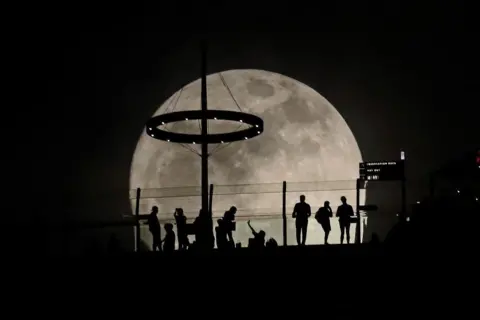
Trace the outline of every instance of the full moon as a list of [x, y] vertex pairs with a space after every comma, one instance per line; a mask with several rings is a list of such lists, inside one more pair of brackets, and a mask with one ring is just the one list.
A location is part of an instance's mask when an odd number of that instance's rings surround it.
[[[320, 94], [303, 83], [277, 73], [260, 70], [230, 70], [207, 76], [208, 108], [238, 111], [255, 114], [264, 120], [264, 133], [254, 138], [229, 144], [209, 145], [209, 183], [214, 184], [213, 209], [214, 223], [231, 206], [237, 206], [237, 229], [234, 235], [235, 241], [247, 246], [251, 233], [246, 223], [249, 219], [256, 230], [265, 230], [267, 238], [273, 238], [282, 245], [282, 181], [287, 181], [287, 237], [289, 245], [296, 244], [294, 220], [291, 216], [293, 207], [301, 194], [306, 194], [306, 202], [312, 206], [312, 216], [308, 227], [307, 244], [322, 244], [324, 232], [313, 217], [316, 212], [328, 199], [335, 214], [341, 196], [346, 196], [349, 203], [355, 207], [355, 182], [362, 157], [355, 138], [346, 122], [337, 110]], [[143, 132], [139, 139], [131, 164], [130, 189], [142, 188], [140, 212], [146, 214], [154, 204], [159, 207], [159, 218], [161, 223], [172, 222], [175, 208], [183, 208], [190, 222], [194, 220], [201, 206], [200, 192], [201, 170], [200, 147], [195, 145], [180, 145], [153, 139]], [[182, 88], [160, 106], [153, 116], [175, 111], [200, 110], [200, 78]], [[168, 124], [165, 129], [177, 132], [200, 133], [199, 121], [187, 120], [173, 124]], [[208, 132], [213, 133], [229, 132], [241, 129], [238, 124], [230, 121], [209, 120]], [[337, 219], [331, 218], [332, 231], [329, 238], [330, 243], [340, 243], [340, 231]], [[147, 244], [151, 243], [148, 229], [142, 229], [141, 239]], [[351, 238], [353, 243], [355, 233], [355, 225], [351, 224]], [[361, 204], [365, 198], [362, 191]]]

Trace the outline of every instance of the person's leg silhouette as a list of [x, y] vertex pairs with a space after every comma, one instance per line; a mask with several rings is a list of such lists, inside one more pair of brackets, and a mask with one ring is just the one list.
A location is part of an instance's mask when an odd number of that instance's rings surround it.
[[161, 251], [161, 235], [156, 233], [152, 235], [153, 237], [152, 251]]
[[302, 245], [305, 245], [306, 241], [307, 233], [307, 224], [303, 225], [302, 226]]
[[345, 229], [347, 241], [347, 244], [351, 243], [350, 242], [350, 223], [346, 223], [345, 225]]
[[297, 245], [300, 245], [301, 243], [301, 228], [298, 224], [296, 227], [296, 235]]

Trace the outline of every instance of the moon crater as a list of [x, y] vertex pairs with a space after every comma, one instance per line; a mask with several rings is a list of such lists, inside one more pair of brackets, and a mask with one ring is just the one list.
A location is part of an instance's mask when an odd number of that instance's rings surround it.
[[275, 92], [275, 90], [272, 85], [268, 84], [265, 80], [261, 79], [251, 79], [247, 84], [247, 89], [249, 94], [253, 96], [264, 98], [267, 98], [273, 96]]

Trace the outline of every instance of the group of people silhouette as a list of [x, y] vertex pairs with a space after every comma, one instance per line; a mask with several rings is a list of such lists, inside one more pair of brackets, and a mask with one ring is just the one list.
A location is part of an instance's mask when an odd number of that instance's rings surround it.
[[[311, 215], [311, 206], [305, 202], [306, 198], [305, 195], [300, 195], [300, 202], [295, 205], [293, 210], [292, 217], [295, 218], [296, 234], [297, 245], [305, 245], [307, 236], [308, 220]], [[341, 205], [337, 208], [336, 217], [338, 218], [341, 233], [340, 240], [342, 245], [344, 243], [345, 233], [347, 242], [350, 243], [350, 226], [351, 220], [354, 215], [354, 211], [351, 205], [348, 204], [345, 196], [341, 196]], [[329, 201], [325, 201], [324, 206], [319, 208], [315, 215], [315, 218], [324, 231], [324, 243], [328, 245], [328, 239], [331, 229], [330, 218], [334, 217]]]
[[[161, 238], [161, 228], [160, 223], [157, 216], [158, 212], [158, 206], [153, 206], [147, 220], [146, 224], [148, 224], [150, 233], [151, 233], [153, 242], [152, 245], [152, 251], [162, 251], [162, 242], [163, 244], [163, 252], [170, 252], [175, 250], [175, 234], [173, 224], [169, 223], [165, 223], [164, 227], [166, 234], [163, 240]], [[187, 231], [187, 220], [182, 208], [177, 208], [174, 213], [174, 215], [177, 227], [177, 233], [179, 248], [179, 250], [183, 250], [188, 248], [189, 244], [188, 236]]]
[[[201, 208], [198, 216], [192, 225], [187, 224], [187, 219], [182, 208], [176, 208], [174, 214], [175, 221], [177, 228], [177, 235], [175, 235], [174, 228], [172, 223], [165, 223], [164, 228], [166, 233], [164, 239], [161, 238], [161, 227], [157, 216], [158, 212], [158, 206], [153, 206], [149, 215], [147, 222], [153, 240], [152, 247], [153, 251], [171, 252], [175, 250], [175, 243], [177, 237], [179, 250], [185, 250], [195, 248], [213, 248], [216, 242], [217, 248], [221, 250], [238, 247], [241, 247], [240, 243], [235, 244], [233, 233], [236, 229], [236, 225], [235, 216], [237, 212], [237, 208], [233, 206], [225, 212], [223, 217], [217, 220], [217, 225], [215, 228], [215, 236], [211, 230], [211, 216]], [[305, 195], [300, 195], [300, 201], [294, 207], [292, 216], [295, 220], [296, 232], [296, 238], [298, 246], [304, 246], [306, 241], [308, 222], [312, 214], [310, 205], [305, 202], [306, 198]], [[346, 241], [350, 244], [350, 225], [354, 212], [352, 206], [348, 204], [345, 195], [341, 197], [342, 204], [337, 208], [336, 216], [338, 219], [341, 232], [340, 240], [343, 245], [346, 234]], [[314, 217], [324, 230], [324, 243], [328, 245], [328, 239], [331, 229], [330, 218], [334, 217], [329, 201], [325, 201], [324, 206], [319, 208]], [[252, 226], [249, 220], [247, 224], [253, 237], [249, 239], [248, 246], [250, 248], [277, 247], [278, 245], [275, 239], [271, 238], [266, 242], [266, 234], [264, 230], [255, 230]], [[188, 235], [195, 235], [195, 241], [190, 245]]]

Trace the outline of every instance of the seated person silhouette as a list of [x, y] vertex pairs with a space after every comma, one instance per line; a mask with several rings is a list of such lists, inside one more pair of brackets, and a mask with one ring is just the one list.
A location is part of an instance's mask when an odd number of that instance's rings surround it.
[[315, 218], [320, 225], [321, 225], [323, 230], [324, 230], [324, 244], [328, 244], [328, 237], [331, 230], [330, 218], [333, 216], [329, 201], [325, 201], [323, 207], [319, 208], [315, 216]]
[[258, 232], [257, 233], [251, 225], [250, 220], [247, 223], [254, 237], [249, 239], [249, 248], [253, 248], [257, 249], [265, 247], [265, 233], [262, 229]]
[[175, 233], [173, 230], [173, 224], [169, 223], [168, 223], [164, 226], [166, 233], [166, 237], [162, 240], [163, 244], [163, 249], [165, 253], [170, 253], [174, 251], [175, 249]]
[[238, 209], [234, 206], [232, 206], [229, 210], [224, 213], [223, 222], [229, 242], [234, 244], [233, 233], [235, 229], [235, 215]]
[[268, 248], [277, 248], [278, 246], [278, 245], [275, 239], [273, 238], [271, 238], [267, 241], [266, 246]]
[[179, 250], [185, 250], [188, 248], [189, 242], [187, 232], [187, 221], [182, 208], [176, 208], [174, 214], [175, 219], [177, 227], [177, 233], [179, 248]]
[[150, 233], [151, 233], [153, 239], [152, 248], [153, 251], [161, 251], [161, 229], [159, 221], [157, 217], [158, 212], [158, 208], [157, 206], [153, 206], [147, 220], [146, 224], [148, 224]]
[[216, 241], [218, 250], [219, 249], [224, 249], [228, 247], [228, 244], [227, 235], [223, 221], [223, 219], [218, 219], [217, 222], [218, 225], [215, 227]]
[[343, 244], [344, 238], [345, 233], [346, 233], [347, 239], [347, 243], [350, 243], [350, 220], [353, 215], [354, 217], [354, 212], [352, 206], [348, 204], [347, 205], [347, 200], [345, 196], [342, 196], [341, 199], [342, 204], [338, 207], [336, 215], [339, 219], [339, 223], [341, 231], [341, 244]]
[[307, 235], [308, 219], [311, 215], [311, 208], [309, 204], [305, 202], [305, 195], [300, 195], [300, 202], [295, 205], [292, 215], [292, 217], [296, 219], [295, 223], [296, 225], [296, 239], [298, 245], [305, 245]]

